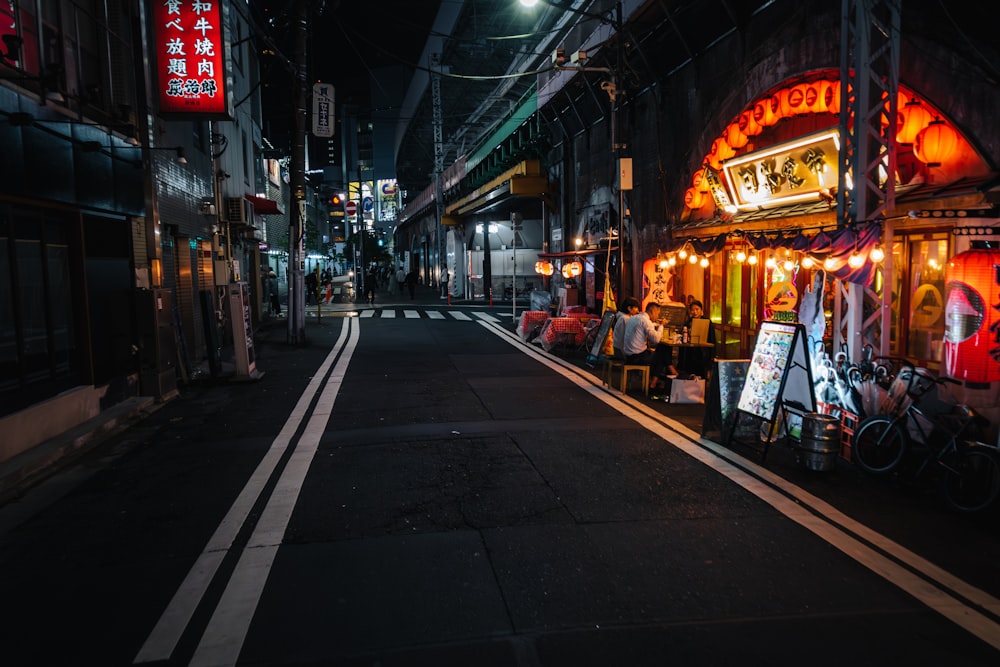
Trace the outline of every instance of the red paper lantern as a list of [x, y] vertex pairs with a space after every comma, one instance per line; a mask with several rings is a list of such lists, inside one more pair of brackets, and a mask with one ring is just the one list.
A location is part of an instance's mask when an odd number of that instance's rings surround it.
[[741, 131], [739, 121], [730, 124], [727, 128], [725, 136], [726, 142], [731, 148], [736, 149], [743, 148], [749, 142], [749, 137]]
[[704, 205], [707, 193], [698, 191], [696, 188], [688, 188], [685, 192], [684, 201], [686, 207], [692, 210], [696, 210], [701, 208]]
[[824, 94], [826, 100], [827, 110], [829, 113], [836, 114], [840, 114], [841, 98], [841, 85], [839, 80], [837, 81], [831, 82], [831, 85]]
[[813, 113], [818, 113], [821, 109], [820, 82], [813, 82], [815, 83], [803, 84], [804, 96], [804, 105], [807, 111]]
[[709, 183], [705, 177], [704, 168], [695, 171], [692, 181], [692, 186], [696, 191], [704, 193], [709, 191]]
[[897, 142], [903, 144], [913, 144], [919, 132], [932, 122], [933, 117], [929, 110], [914, 97], [909, 102], [905, 103], [900, 111], [902, 118], [902, 124], [897, 133]]
[[948, 264], [945, 271], [946, 285], [944, 351], [944, 370], [946, 375], [972, 384], [979, 384], [1000, 381], [1000, 250], [988, 248], [988, 242], [973, 242], [973, 249], [955, 256]]
[[740, 114], [738, 122], [740, 131], [747, 137], [751, 137], [759, 135], [763, 130], [763, 126], [756, 120], [753, 109], [748, 109]]
[[939, 166], [948, 160], [956, 151], [959, 145], [959, 136], [957, 131], [950, 125], [938, 118], [930, 123], [916, 135], [913, 146], [914, 155], [922, 162], [930, 166]]

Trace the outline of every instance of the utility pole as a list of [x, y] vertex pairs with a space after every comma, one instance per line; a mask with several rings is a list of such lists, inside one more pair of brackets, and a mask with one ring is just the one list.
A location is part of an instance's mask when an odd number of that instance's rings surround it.
[[287, 342], [294, 345], [305, 344], [304, 242], [304, 222], [306, 211], [305, 188], [305, 146], [307, 126], [307, 56], [308, 0], [295, 0], [294, 21], [295, 96], [296, 100], [290, 171], [290, 185], [292, 201], [289, 218], [289, 293]]
[[436, 202], [436, 223], [437, 268], [440, 281], [442, 267], [445, 263], [445, 258], [443, 250], [443, 233], [444, 229], [443, 220], [443, 193], [442, 184], [444, 159], [443, 150], [443, 122], [441, 106], [441, 98], [440, 81], [441, 77], [440, 54], [435, 53], [430, 55], [432, 94], [434, 158], [434, 178], [436, 190], [435, 196]]

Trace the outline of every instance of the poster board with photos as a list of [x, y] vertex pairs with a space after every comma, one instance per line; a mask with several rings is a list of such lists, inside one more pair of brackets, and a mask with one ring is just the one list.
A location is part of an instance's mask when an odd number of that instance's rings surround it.
[[[811, 370], [804, 329], [802, 324], [766, 321], [761, 324], [743, 388], [737, 406], [740, 411], [753, 415], [767, 422], [774, 422], [779, 407], [786, 403], [801, 411], [816, 412], [816, 407]], [[785, 400], [785, 396], [794, 397], [794, 400]]]

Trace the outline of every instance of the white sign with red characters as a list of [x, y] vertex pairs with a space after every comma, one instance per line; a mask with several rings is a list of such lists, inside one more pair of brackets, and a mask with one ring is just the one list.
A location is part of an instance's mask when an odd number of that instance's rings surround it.
[[160, 113], [165, 116], [173, 115], [200, 116], [221, 119], [232, 118], [231, 95], [226, 65], [225, 18], [224, 2], [195, 0], [155, 0], [153, 9], [155, 62]]

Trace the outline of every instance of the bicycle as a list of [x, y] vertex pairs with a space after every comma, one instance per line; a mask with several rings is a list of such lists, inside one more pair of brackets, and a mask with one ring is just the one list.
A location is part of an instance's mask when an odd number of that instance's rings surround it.
[[949, 378], [935, 378], [924, 369], [916, 368], [904, 360], [894, 360], [904, 365], [891, 381], [882, 412], [862, 419], [855, 432], [852, 456], [862, 470], [872, 475], [886, 475], [900, 471], [907, 456], [917, 445], [926, 448], [912, 476], [914, 480], [923, 478], [932, 468], [939, 469], [938, 490], [945, 503], [954, 510], [970, 513], [982, 511], [989, 507], [1000, 494], [1000, 453], [997, 448], [977, 441], [978, 432], [986, 421], [966, 405], [945, 402], [937, 397], [937, 389], [945, 383], [959, 383]]

